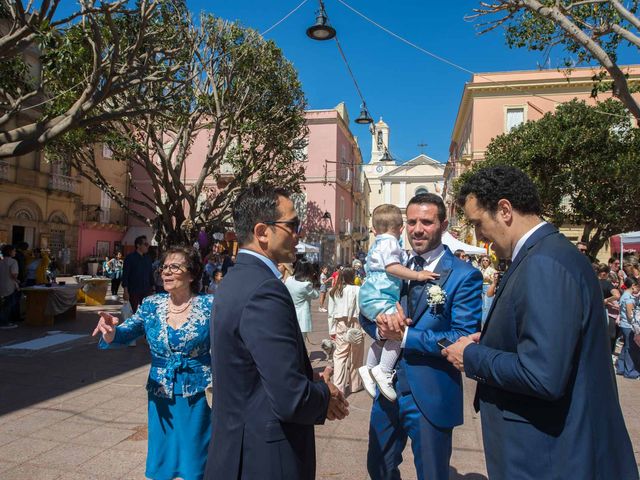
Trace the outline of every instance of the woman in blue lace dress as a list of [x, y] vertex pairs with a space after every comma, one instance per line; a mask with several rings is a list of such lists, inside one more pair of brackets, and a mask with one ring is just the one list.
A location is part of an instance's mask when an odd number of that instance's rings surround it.
[[147, 297], [135, 314], [120, 325], [117, 317], [100, 311], [100, 319], [93, 335], [101, 334], [100, 348], [107, 348], [115, 344], [125, 345], [143, 334], [147, 336], [152, 358], [151, 367], [147, 384], [148, 398], [148, 448], [146, 468], [146, 477], [156, 480], [168, 480], [176, 478], [195, 480], [203, 477], [210, 434], [210, 409], [205, 396], [205, 389], [212, 383], [209, 326], [213, 302], [212, 295], [199, 295], [202, 266], [198, 252], [190, 247], [171, 247], [164, 255], [160, 267], [166, 292]]

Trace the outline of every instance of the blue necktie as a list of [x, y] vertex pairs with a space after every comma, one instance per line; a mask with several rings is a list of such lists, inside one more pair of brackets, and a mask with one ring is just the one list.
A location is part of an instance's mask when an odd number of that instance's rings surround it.
[[[408, 303], [409, 311], [408, 313], [410, 318], [415, 321], [413, 317], [417, 307], [421, 294], [425, 282], [411, 281], [409, 285]], [[420, 256], [416, 256], [412, 259], [413, 265], [413, 271], [423, 271], [425, 263], [425, 259]]]

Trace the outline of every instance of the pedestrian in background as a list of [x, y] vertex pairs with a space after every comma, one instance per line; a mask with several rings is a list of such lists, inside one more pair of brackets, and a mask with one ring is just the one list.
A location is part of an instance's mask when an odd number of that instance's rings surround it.
[[483, 305], [482, 308], [482, 323], [484, 324], [491, 305], [490, 297], [487, 296], [487, 292], [494, 280], [494, 277], [497, 271], [491, 264], [491, 260], [489, 256], [483, 255], [480, 261], [480, 265], [479, 269], [483, 277], [482, 296]]
[[640, 298], [640, 285], [636, 279], [628, 278], [625, 282], [627, 287], [621, 296], [619, 301], [620, 309], [619, 326], [622, 332], [623, 342], [622, 348], [617, 360], [616, 373], [630, 379], [636, 379], [640, 378], [640, 372], [637, 367], [640, 367], [640, 348], [634, 341], [635, 331], [640, 329], [638, 314]]
[[123, 297], [125, 301], [129, 301], [131, 305], [134, 314], [144, 298], [152, 294], [154, 289], [154, 278], [153, 273], [152, 260], [148, 254], [149, 248], [149, 243], [146, 236], [140, 236], [135, 239], [134, 244], [136, 250], [125, 257], [123, 266], [122, 285], [124, 289]]
[[23, 286], [26, 279], [26, 261], [29, 254], [29, 244], [26, 242], [20, 242], [17, 247], [16, 252], [15, 259], [18, 263], [19, 271], [18, 277], [19, 285]]
[[111, 293], [112, 297], [118, 297], [118, 291], [122, 281], [123, 270], [124, 264], [122, 252], [118, 251], [114, 255], [108, 262], [109, 277], [111, 280]]
[[106, 312], [100, 312], [100, 319], [92, 335], [101, 335], [100, 348], [107, 349], [113, 344], [126, 344], [146, 333], [152, 359], [147, 385], [148, 397], [148, 448], [145, 476], [150, 479], [165, 480], [179, 477], [186, 480], [201, 479], [205, 469], [207, 450], [210, 437], [210, 422], [211, 410], [206, 399], [205, 390], [212, 384], [210, 346], [210, 322], [213, 299], [211, 295], [198, 295], [202, 266], [198, 251], [190, 247], [170, 247], [164, 255], [160, 267], [167, 292], [146, 297], [135, 314], [120, 325], [118, 318]]
[[219, 286], [224, 276], [221, 270], [217, 270], [213, 273], [213, 277], [207, 287], [206, 292], [209, 294], [215, 295], [217, 292]]
[[602, 263], [598, 265], [597, 270], [598, 279], [604, 301], [604, 306], [606, 313], [610, 346], [612, 358], [615, 351], [617, 323], [619, 312], [619, 307], [618, 302], [621, 295], [619, 289], [614, 287], [612, 283], [608, 278], [610, 270], [607, 264]]
[[354, 285], [356, 276], [354, 268], [346, 267], [339, 274], [336, 281], [329, 294], [328, 307], [328, 317], [330, 325], [330, 332], [334, 332], [336, 346], [333, 356], [334, 366], [333, 381], [337, 388], [346, 396], [351, 393], [355, 393], [363, 389], [363, 382], [357, 370], [363, 365], [364, 357], [364, 338], [361, 327], [358, 321], [359, 313], [358, 299], [360, 287]]
[[319, 283], [320, 281], [319, 289], [320, 295], [320, 299], [319, 312], [327, 312], [327, 308], [325, 308], [325, 303], [327, 295], [328, 288], [328, 284], [332, 282], [331, 278], [328, 276], [329, 268], [327, 265], [324, 265], [321, 270]]
[[27, 258], [26, 265], [27, 263], [26, 272], [26, 286], [42, 285], [46, 283], [46, 273], [50, 260], [47, 250], [36, 248], [33, 252], [32, 256]]
[[0, 329], [4, 330], [16, 328], [18, 325], [11, 322], [15, 307], [16, 297], [15, 293], [18, 288], [18, 283], [19, 267], [17, 262], [14, 257], [17, 250], [11, 245], [3, 245], [1, 250], [2, 256], [0, 259]]
[[294, 274], [285, 281], [285, 285], [289, 292], [293, 301], [299, 326], [305, 340], [307, 339], [307, 334], [312, 331], [311, 300], [315, 299], [319, 297], [319, 292], [313, 286], [313, 265], [308, 261], [301, 259], [296, 262], [295, 267]]

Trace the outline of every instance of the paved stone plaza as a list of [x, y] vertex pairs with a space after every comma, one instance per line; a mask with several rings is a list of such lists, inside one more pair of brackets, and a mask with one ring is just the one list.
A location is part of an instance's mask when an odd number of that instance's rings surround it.
[[[97, 307], [80, 307], [75, 321], [63, 322], [52, 327], [29, 327], [22, 324], [18, 329], [0, 332], [0, 474], [2, 480], [97, 479], [143, 479], [146, 453], [146, 379], [150, 360], [147, 345], [141, 342], [134, 349], [126, 347], [111, 351], [97, 351], [96, 340], [89, 336], [97, 320]], [[366, 479], [366, 456], [368, 421], [371, 399], [362, 392], [349, 397], [352, 414], [343, 422], [328, 422], [316, 429], [318, 467], [318, 479]], [[454, 447], [450, 479], [478, 480], [486, 478], [479, 419], [471, 407], [474, 389], [473, 381], [465, 381], [465, 424], [454, 431]], [[640, 382], [618, 378], [620, 397], [636, 454], [640, 460]], [[317, 345], [327, 334], [326, 313], [319, 313], [315, 302], [313, 310], [314, 330], [308, 346], [314, 367], [321, 368], [325, 365], [324, 356]], [[12, 349], [3, 348], [20, 342], [52, 335], [52, 331], [87, 334], [72, 341], [36, 350]], [[404, 480], [415, 479], [409, 445], [401, 469]], [[103, 309], [118, 311], [120, 305], [113, 302]]]

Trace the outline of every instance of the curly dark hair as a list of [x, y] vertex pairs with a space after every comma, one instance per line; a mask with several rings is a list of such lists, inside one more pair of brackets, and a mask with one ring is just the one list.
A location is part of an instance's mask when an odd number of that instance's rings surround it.
[[180, 254], [184, 256], [186, 266], [192, 277], [192, 281], [190, 282], [190, 286], [192, 293], [197, 294], [200, 292], [201, 286], [200, 282], [202, 277], [203, 267], [200, 256], [199, 251], [192, 247], [188, 246], [176, 245], [168, 248], [162, 255], [160, 264], [163, 265], [169, 255], [174, 254]]
[[499, 201], [506, 198], [511, 204], [513, 209], [522, 214], [541, 215], [542, 211], [539, 194], [532, 180], [520, 169], [510, 166], [495, 166], [481, 169], [474, 173], [462, 184], [456, 200], [459, 207], [463, 208], [469, 195], [473, 195], [476, 199], [479, 206], [492, 214], [496, 213]]
[[264, 222], [274, 221], [278, 220], [279, 214], [277, 210], [278, 202], [278, 197], [282, 197], [289, 198], [289, 192], [282, 188], [275, 187], [265, 183], [253, 183], [246, 186], [238, 195], [232, 210], [232, 216], [234, 221], [235, 231], [240, 246], [245, 245], [253, 240], [253, 229], [257, 223]]

